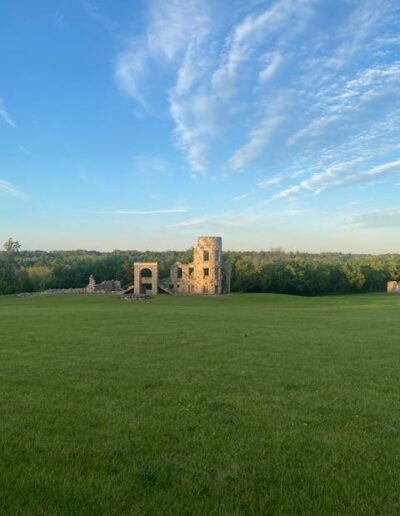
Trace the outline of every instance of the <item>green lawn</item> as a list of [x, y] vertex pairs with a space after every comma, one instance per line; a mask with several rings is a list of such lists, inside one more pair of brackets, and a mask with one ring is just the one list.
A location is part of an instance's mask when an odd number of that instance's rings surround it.
[[0, 297], [0, 515], [115, 514], [231, 515], [252, 514], [400, 514], [400, 297], [381, 294], [316, 298], [250, 294], [213, 298], [159, 296], [145, 302], [128, 302], [112, 296], [35, 296], [28, 298]]

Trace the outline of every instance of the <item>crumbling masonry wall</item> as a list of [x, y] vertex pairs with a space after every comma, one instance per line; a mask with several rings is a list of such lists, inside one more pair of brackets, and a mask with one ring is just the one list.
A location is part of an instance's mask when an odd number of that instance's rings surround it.
[[88, 293], [103, 292], [117, 292], [121, 291], [121, 285], [120, 281], [116, 280], [107, 280], [100, 283], [96, 283], [95, 278], [91, 275], [90, 275], [88, 284], [85, 290], [87, 294]]
[[206, 294], [217, 295], [230, 292], [230, 268], [222, 261], [222, 237], [214, 237], [206, 236], [204, 237], [199, 237], [194, 251], [193, 262], [186, 264], [179, 262], [175, 263], [171, 268], [170, 283], [171, 290], [176, 293], [199, 294]]

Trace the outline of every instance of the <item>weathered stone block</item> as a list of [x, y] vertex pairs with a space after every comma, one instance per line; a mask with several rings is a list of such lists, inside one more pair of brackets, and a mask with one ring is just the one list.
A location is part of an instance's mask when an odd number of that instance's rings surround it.
[[400, 292], [399, 285], [397, 281], [391, 281], [387, 282], [387, 292], [390, 293], [398, 293]]

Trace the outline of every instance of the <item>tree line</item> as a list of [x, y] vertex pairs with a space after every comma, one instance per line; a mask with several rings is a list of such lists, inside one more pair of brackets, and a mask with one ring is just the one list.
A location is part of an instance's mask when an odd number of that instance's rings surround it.
[[[311, 296], [316, 295], [384, 291], [387, 281], [400, 278], [400, 254], [385, 254], [381, 255], [330, 253], [315, 254], [295, 252], [285, 252], [280, 249], [256, 252], [224, 252], [224, 258], [230, 263], [232, 274], [231, 290], [235, 292], [268, 292]], [[179, 260], [186, 262], [192, 259], [193, 250], [156, 252], [135, 250], [106, 252], [80, 250], [72, 251], [22, 251], [20, 243], [10, 238], [4, 245], [4, 250], [0, 252], [0, 294], [9, 294], [21, 292], [33, 292], [53, 288], [77, 288], [86, 286], [90, 274], [93, 274], [97, 282], [112, 279], [120, 280], [123, 286], [132, 283], [132, 266], [135, 261], [158, 261], [160, 278], [168, 277], [171, 265]]]

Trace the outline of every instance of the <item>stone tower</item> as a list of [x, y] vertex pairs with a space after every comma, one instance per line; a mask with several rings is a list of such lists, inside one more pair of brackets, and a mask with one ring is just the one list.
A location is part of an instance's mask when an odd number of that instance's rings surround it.
[[194, 252], [194, 258], [193, 262], [194, 268], [194, 282], [195, 284], [194, 293], [201, 294], [222, 294], [222, 237], [205, 237], [199, 237]]
[[194, 249], [193, 262], [189, 263], [176, 262], [171, 268], [170, 285], [170, 290], [176, 293], [205, 294], [217, 295], [229, 293], [230, 289], [230, 270], [228, 264], [222, 262], [222, 237], [215, 237], [206, 236], [198, 238], [196, 247]]

